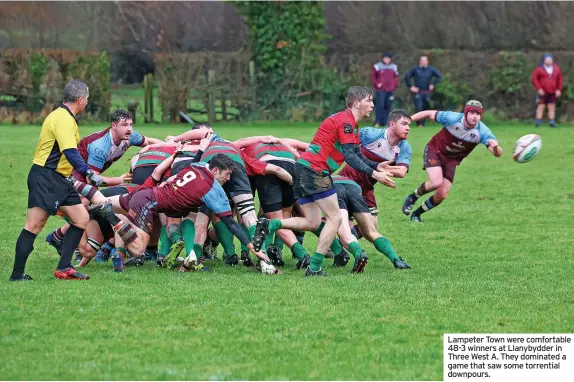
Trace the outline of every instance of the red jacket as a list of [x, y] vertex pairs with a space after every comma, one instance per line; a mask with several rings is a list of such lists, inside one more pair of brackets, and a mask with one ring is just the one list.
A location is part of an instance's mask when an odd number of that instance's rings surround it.
[[536, 90], [542, 89], [546, 94], [554, 94], [558, 90], [562, 91], [563, 85], [563, 76], [560, 69], [555, 63], [553, 66], [553, 71], [551, 75], [548, 74], [545, 69], [542, 65], [536, 67], [532, 74], [532, 83]]
[[[377, 62], [373, 67], [371, 74], [371, 80], [373, 88], [377, 91], [393, 92], [397, 88], [399, 84], [399, 75], [397, 65], [393, 63], [386, 65], [381, 62]], [[380, 84], [382, 86], [377, 86]]]

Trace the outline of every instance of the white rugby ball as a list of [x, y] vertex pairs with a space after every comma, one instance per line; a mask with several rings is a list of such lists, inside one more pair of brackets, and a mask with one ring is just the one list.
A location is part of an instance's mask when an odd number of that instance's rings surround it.
[[529, 134], [520, 138], [516, 143], [514, 149], [513, 156], [512, 156], [515, 161], [519, 163], [525, 163], [530, 161], [536, 157], [539, 153], [541, 148], [542, 142], [540, 137], [536, 134]]

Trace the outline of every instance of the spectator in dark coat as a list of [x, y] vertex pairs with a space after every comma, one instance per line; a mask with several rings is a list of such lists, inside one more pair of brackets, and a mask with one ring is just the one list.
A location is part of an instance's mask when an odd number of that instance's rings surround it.
[[563, 76], [559, 67], [554, 62], [554, 57], [550, 54], [545, 54], [541, 62], [533, 71], [531, 80], [533, 85], [537, 91], [536, 127], [540, 127], [541, 121], [546, 104], [548, 107], [548, 116], [550, 127], [557, 127], [555, 123], [555, 106], [557, 98], [561, 96], [563, 85]]
[[399, 85], [399, 75], [397, 65], [392, 62], [392, 52], [385, 52], [381, 61], [374, 64], [371, 74], [371, 79], [372, 85], [376, 92], [376, 96], [375, 123], [375, 127], [387, 125], [388, 116], [391, 110], [394, 98], [393, 93]]
[[[404, 80], [411, 93], [416, 111], [418, 112], [430, 109], [430, 99], [432, 91], [442, 78], [442, 74], [433, 66], [429, 65], [428, 56], [421, 56], [419, 60], [418, 66], [414, 66], [406, 75]], [[417, 121], [417, 126], [422, 127], [424, 126], [425, 120]], [[414, 84], [412, 80], [414, 77]]]

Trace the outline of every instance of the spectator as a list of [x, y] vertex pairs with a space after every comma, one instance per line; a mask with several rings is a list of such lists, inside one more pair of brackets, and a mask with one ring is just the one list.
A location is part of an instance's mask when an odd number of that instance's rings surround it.
[[[421, 56], [419, 60], [419, 65], [412, 68], [410, 70], [405, 77], [405, 82], [412, 95], [416, 111], [417, 112], [423, 111], [429, 109], [431, 92], [441, 79], [442, 75], [434, 66], [429, 65], [428, 56]], [[425, 121], [423, 120], [417, 122], [417, 127], [424, 127]], [[411, 80], [414, 76], [414, 85]]]
[[382, 58], [382, 62], [380, 61], [375, 64], [371, 73], [371, 79], [372, 85], [376, 92], [375, 127], [384, 126], [387, 124], [388, 116], [390, 112], [394, 98], [393, 93], [399, 85], [399, 75], [397, 65], [392, 62], [392, 52], [385, 52]]
[[541, 120], [544, 112], [545, 105], [548, 105], [548, 116], [550, 127], [557, 127], [554, 120], [555, 116], [555, 109], [556, 99], [561, 96], [563, 85], [563, 77], [560, 68], [554, 62], [554, 57], [550, 54], [545, 54], [541, 62], [533, 71], [531, 80], [533, 85], [537, 91], [536, 128], [540, 127]]

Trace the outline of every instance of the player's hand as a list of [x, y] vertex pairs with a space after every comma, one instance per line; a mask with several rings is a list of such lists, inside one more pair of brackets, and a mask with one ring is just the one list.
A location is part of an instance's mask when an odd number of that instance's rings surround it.
[[252, 253], [257, 256], [257, 257], [263, 261], [268, 262], [266, 263], [271, 263], [270, 259], [267, 256], [267, 255], [260, 250], [259, 252], [256, 252], [252, 243], [249, 243], [247, 246], [251, 253]]
[[393, 175], [392, 173], [384, 171], [374, 171], [372, 175], [373, 179], [382, 184], [393, 189], [396, 188], [396, 184], [394, 182], [391, 178]]
[[129, 173], [125, 173], [120, 176], [121, 182], [122, 184], [127, 183], [131, 183], [131, 182], [133, 178], [133, 174]]
[[175, 142], [176, 140], [176, 138], [175, 140], [176, 136], [168, 136], [165, 138], [165, 142]]
[[279, 143], [279, 139], [273, 136], [266, 136], [262, 138], [262, 143], [268, 144], [272, 144]]
[[539, 89], [538, 91], [538, 95], [540, 96], [544, 96], [545, 94], [544, 90], [543, 89]]
[[419, 92], [419, 88], [415, 86], [411, 86], [410, 89], [411, 92], [413, 93], [417, 93]]
[[561, 95], [561, 91], [560, 90], [556, 90], [555, 95], [556, 97], [560, 97]]
[[503, 152], [501, 146], [500, 148], [499, 144], [497, 140], [489, 140], [487, 143], [487, 147], [489, 148], [496, 157], [498, 157], [502, 156]]
[[378, 164], [377, 167], [377, 171], [385, 172], [383, 171], [391, 172], [391, 173], [395, 171], [401, 170], [401, 166], [393, 166], [390, 164], [394, 162], [394, 160], [388, 160], [390, 161], [385, 161]]
[[91, 170], [90, 169], [86, 175], [86, 179], [87, 178], [89, 182], [97, 187], [101, 186], [105, 184], [104, 178], [101, 175], [97, 174]]
[[203, 151], [204, 152], [208, 147], [211, 142], [212, 133], [211, 131], [207, 133], [205, 137], [201, 139], [199, 146], [199, 150]]

